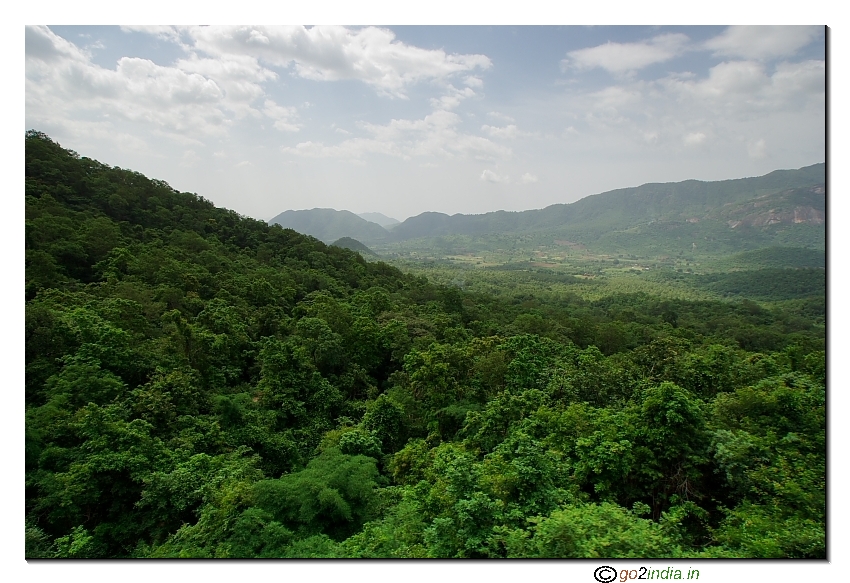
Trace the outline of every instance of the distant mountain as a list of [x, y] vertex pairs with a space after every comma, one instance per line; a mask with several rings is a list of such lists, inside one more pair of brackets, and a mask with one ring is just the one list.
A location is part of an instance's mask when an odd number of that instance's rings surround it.
[[[450, 215], [428, 212], [409, 218], [392, 229], [391, 236], [392, 241], [451, 235], [478, 236], [511, 233], [531, 233], [574, 242], [590, 243], [608, 237], [616, 248], [629, 244], [629, 230], [637, 229], [633, 234], [654, 237], [656, 231], [684, 227], [677, 237], [689, 237], [691, 232], [700, 238], [715, 238], [722, 223], [721, 238], [737, 224], [756, 226], [782, 225], [786, 230], [797, 225], [814, 226], [823, 231], [825, 164], [821, 163], [796, 170], [779, 170], [760, 177], [710, 182], [691, 180], [676, 183], [648, 184], [637, 187], [620, 189], [586, 197], [571, 204], [556, 204], [543, 209], [518, 212], [497, 211], [478, 215]], [[769, 236], [749, 230], [747, 235], [760, 236], [759, 244], [770, 245]]]
[[[466, 234], [470, 231], [475, 231], [477, 224], [476, 219], [487, 215], [465, 215], [457, 214], [453, 216], [437, 212], [425, 212], [409, 218], [393, 229], [393, 240], [403, 240], [424, 237], [431, 237], [449, 234]], [[494, 215], [499, 213], [488, 213]]]
[[341, 210], [315, 208], [310, 210], [287, 210], [267, 222], [271, 224], [279, 224], [286, 228], [290, 228], [300, 233], [310, 235], [326, 243], [330, 243], [344, 237], [350, 237], [359, 241], [365, 241], [372, 243], [385, 241], [389, 235], [388, 231], [378, 224], [366, 220], [349, 211]]
[[488, 238], [510, 235], [532, 236], [537, 244], [576, 245], [592, 247], [603, 253], [641, 251], [655, 255], [697, 250], [710, 253], [732, 253], [772, 246], [824, 249], [825, 245], [825, 164], [821, 163], [795, 170], [778, 170], [763, 176], [710, 182], [691, 180], [674, 183], [654, 183], [592, 195], [570, 204], [556, 204], [542, 209], [517, 212], [499, 211], [475, 215], [428, 212], [409, 218], [388, 230], [376, 222], [394, 220], [379, 213], [364, 213], [359, 216], [351, 212], [322, 209], [287, 211], [269, 221], [315, 237], [327, 243], [348, 237], [370, 246], [402, 241], [458, 235]]
[[345, 248], [359, 253], [363, 256], [378, 257], [378, 255], [361, 242], [349, 237], [344, 237], [332, 243], [332, 246]]
[[378, 224], [385, 228], [389, 229], [396, 225], [402, 223], [396, 219], [387, 216], [377, 212], [369, 212], [367, 213], [360, 213], [357, 215], [365, 220]]

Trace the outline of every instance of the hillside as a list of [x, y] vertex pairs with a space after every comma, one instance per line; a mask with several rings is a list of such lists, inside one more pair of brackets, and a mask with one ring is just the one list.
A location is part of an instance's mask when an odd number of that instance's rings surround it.
[[371, 212], [369, 213], [359, 213], [358, 216], [366, 220], [380, 225], [385, 228], [389, 229], [401, 223], [396, 219], [392, 218], [377, 212]]
[[289, 210], [282, 213], [270, 220], [268, 224], [278, 224], [285, 228], [290, 228], [300, 233], [313, 236], [327, 244], [343, 237], [350, 237], [359, 241], [365, 241], [370, 243], [384, 241], [389, 237], [389, 233], [381, 226], [373, 222], [368, 221], [351, 212], [343, 210], [323, 209], [316, 208], [309, 210]]
[[766, 260], [772, 268], [721, 276], [659, 271], [655, 275], [655, 291], [689, 285], [714, 290], [701, 297], [620, 291], [584, 297], [578, 285], [594, 285], [602, 271], [495, 273], [494, 289], [479, 293], [456, 280], [445, 286], [285, 228], [245, 217], [138, 172], [112, 167], [65, 149], [40, 132], [29, 131], [25, 140], [25, 384], [25, 449], [25, 555], [26, 559], [205, 558], [817, 558], [826, 558], [824, 271], [812, 250], [769, 250], [733, 256], [736, 266]]
[[[680, 229], [674, 236], [681, 238], [730, 237], [730, 247], [748, 248], [747, 236], [726, 233], [734, 228], [734, 220], [760, 227], [780, 225], [787, 231], [793, 231], [796, 225], [822, 226], [825, 164], [818, 164], [797, 170], [779, 170], [761, 177], [709, 182], [691, 180], [677, 183], [651, 184], [592, 195], [570, 204], [556, 204], [543, 209], [518, 212], [499, 211], [477, 215], [450, 215], [428, 212], [409, 218], [392, 229], [391, 240], [396, 241], [452, 235], [482, 236], [507, 233], [522, 234], [539, 234], [541, 238], [558, 239], [589, 245], [618, 232], [616, 243], [602, 241], [601, 245], [622, 250], [635, 243], [628, 234], [628, 229], [639, 229], [645, 239], [647, 232], [656, 237], [660, 226], [662, 231], [671, 228]], [[738, 217], [743, 208], [769, 204], [780, 199], [785, 203], [797, 205], [791, 214], [777, 214], [760, 222]], [[771, 239], [779, 229], [774, 229], [769, 233], [750, 235], [760, 239], [755, 246], [765, 246], [765, 239]], [[709, 230], [705, 225], [694, 227], [698, 222], [716, 220]]]
[[362, 256], [377, 257], [377, 254], [360, 242], [350, 237], [344, 237], [332, 243], [333, 246], [344, 248], [360, 253]]
[[356, 215], [347, 211], [320, 209], [283, 212], [269, 222], [311, 235], [327, 243], [347, 236], [372, 246], [387, 246], [413, 240], [421, 240], [420, 247], [431, 247], [430, 239], [461, 236], [486, 239], [508, 235], [531, 236], [533, 246], [558, 244], [579, 245], [604, 253], [637, 253], [643, 255], [667, 255], [697, 249], [701, 252], [725, 254], [772, 246], [825, 248], [825, 164], [817, 164], [796, 170], [778, 170], [760, 177], [710, 182], [691, 180], [675, 183], [654, 183], [592, 195], [570, 204], [557, 204], [541, 209], [516, 212], [501, 211], [472, 215], [425, 212], [399, 223], [379, 213]]

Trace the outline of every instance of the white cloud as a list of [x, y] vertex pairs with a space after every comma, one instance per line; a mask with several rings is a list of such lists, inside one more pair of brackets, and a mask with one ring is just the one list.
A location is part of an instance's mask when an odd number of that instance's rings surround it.
[[[729, 60], [712, 65], [706, 75], [683, 72], [670, 73], [659, 79], [630, 80], [626, 77], [602, 89], [577, 87], [563, 93], [551, 108], [560, 108], [567, 130], [559, 132], [565, 146], [600, 152], [615, 151], [659, 155], [662, 151], [677, 156], [689, 156], [710, 146], [713, 153], [738, 151], [741, 158], [757, 159], [763, 150], [753, 144], [747, 149], [748, 137], [763, 137], [770, 148], [766, 158], [780, 160], [779, 148], [786, 153], [794, 147], [780, 136], [804, 135], [811, 152], [823, 152], [815, 137], [823, 131], [825, 71], [824, 61], [781, 62], [774, 64], [756, 60]], [[579, 133], [583, 136], [581, 142], [572, 137]], [[812, 153], [813, 160], [824, 154]]]
[[[264, 85], [277, 80], [279, 75], [268, 67], [285, 66], [299, 76], [319, 80], [356, 79], [375, 87], [379, 93], [403, 97], [407, 85], [430, 80], [443, 88], [444, 95], [431, 101], [436, 110], [448, 111], [476, 94], [471, 86], [480, 87], [484, 83], [472, 73], [492, 66], [487, 56], [448, 54], [441, 50], [425, 50], [397, 41], [391, 31], [372, 27], [352, 30], [340, 27], [124, 27], [129, 31], [142, 32], [179, 44], [187, 54], [168, 67], [144, 58], [122, 57], [113, 70], [93, 64], [90, 54], [43, 26], [26, 27], [26, 103], [28, 123], [41, 127], [55, 126], [57, 119], [76, 119], [90, 123], [119, 122], [135, 124], [140, 133], [164, 135], [181, 144], [199, 145], [212, 136], [223, 137], [236, 120], [270, 118], [275, 129], [284, 132], [298, 132], [302, 127], [295, 108], [279, 104], [268, 96]], [[345, 152], [376, 151], [403, 156], [417, 155], [420, 150], [450, 154], [503, 155], [507, 152], [484, 138], [463, 134], [456, 130], [457, 121], [442, 125], [437, 117], [422, 121], [422, 138], [394, 147], [387, 139], [374, 144], [362, 140], [340, 145]], [[452, 77], [463, 74], [466, 85], [459, 89], [447, 81]], [[391, 123], [386, 127], [401, 130], [400, 125]]]
[[275, 120], [273, 126], [280, 131], [293, 132], [299, 132], [300, 126], [292, 121], [297, 115], [296, 108], [292, 107], [286, 107], [278, 105], [272, 100], [266, 98], [263, 109], [263, 113], [267, 116]]
[[594, 104], [594, 109], [601, 110], [615, 110], [632, 105], [641, 101], [644, 96], [643, 88], [643, 84], [639, 83], [627, 86], [609, 86], [602, 90], [594, 92], [590, 94]]
[[74, 44], [54, 34], [45, 26], [26, 26], [25, 31], [25, 56], [28, 66], [33, 66], [36, 61], [45, 64], [54, 63], [65, 60], [84, 62], [88, 61], [88, 56]]
[[[146, 59], [122, 57], [118, 62], [115, 76], [103, 69], [102, 79], [111, 85], [111, 88], [150, 104], [176, 106], [191, 104], [215, 103], [224, 97], [224, 93], [215, 81], [202, 75], [184, 72], [174, 68], [160, 66]], [[92, 87], [93, 91], [101, 87]]]
[[825, 91], [825, 61], [809, 60], [798, 63], [790, 63], [784, 62], [777, 65], [776, 70], [771, 80], [774, 87], [779, 91], [785, 94], [796, 93], [804, 93], [814, 95], [822, 95]]
[[359, 158], [365, 155], [377, 153], [407, 159], [426, 156], [457, 157], [474, 157], [482, 159], [504, 158], [511, 155], [511, 149], [497, 144], [486, 138], [460, 132], [457, 127], [461, 122], [461, 118], [454, 112], [439, 109], [421, 119], [412, 120], [404, 119], [395, 119], [387, 124], [359, 123], [359, 128], [370, 134], [371, 138], [352, 138], [335, 145], [327, 146], [322, 143], [304, 142], [292, 147], [283, 147], [282, 152], [303, 156], [319, 158], [335, 157], [348, 158]]
[[685, 135], [683, 139], [684, 144], [688, 146], [698, 146], [704, 144], [707, 138], [706, 134], [702, 132], [692, 132]]
[[578, 93], [574, 99], [573, 109], [584, 112], [585, 121], [595, 128], [617, 126], [631, 122], [641, 111], [653, 105], [651, 100], [647, 103], [648, 86], [643, 81], [631, 84], [610, 86], [600, 90], [584, 94]]
[[115, 69], [106, 69], [94, 64], [84, 52], [43, 26], [26, 27], [26, 107], [28, 122], [45, 126], [69, 119], [91, 123], [126, 121], [142, 125], [146, 131], [170, 137], [180, 143], [193, 143], [201, 136], [224, 135], [229, 117], [239, 108], [243, 114], [246, 105], [243, 101], [238, 107], [215, 80], [204, 75], [174, 67], [160, 66], [147, 59], [124, 57], [118, 60]]
[[[63, 120], [74, 119], [78, 125], [107, 124], [115, 134], [115, 123], [136, 124], [138, 134], [162, 136], [185, 146], [200, 146], [211, 136], [224, 137], [234, 121], [247, 117], [260, 119], [264, 116], [271, 119], [273, 127], [282, 132], [297, 132], [301, 129], [296, 108], [279, 105], [267, 97], [263, 84], [278, 79], [277, 73], [261, 65], [257, 57], [248, 54], [228, 53], [208, 57], [199, 55], [188, 45], [182, 45], [190, 53], [170, 66], [163, 66], [143, 58], [123, 57], [118, 60], [114, 69], [103, 68], [93, 63], [90, 54], [43, 26], [26, 27], [26, 103], [28, 123], [38, 127], [54, 127]], [[189, 34], [171, 27], [145, 27], [140, 31], [176, 42]], [[475, 93], [470, 89], [457, 90], [449, 86], [457, 100]], [[245, 39], [247, 43], [263, 43], [259, 33]], [[181, 164], [191, 164], [193, 160], [181, 158]], [[110, 130], [97, 130], [102, 135]], [[75, 132], [81, 136], [86, 130]]]
[[525, 183], [534, 183], [538, 182], [538, 178], [536, 175], [526, 172], [521, 177], [520, 182]]
[[178, 30], [176, 27], [164, 25], [122, 25], [120, 28], [125, 32], [138, 32], [152, 35], [165, 40], [168, 40], [179, 43], [180, 41], [180, 35]]
[[211, 27], [188, 27], [180, 30], [193, 40], [195, 48], [213, 56], [247, 55], [254, 56], [271, 65], [283, 67], [293, 66], [296, 74], [304, 78], [325, 81], [348, 79], [359, 80], [374, 87], [382, 94], [404, 97], [405, 86], [428, 80], [444, 80], [455, 74], [490, 68], [492, 63], [487, 56], [474, 54], [448, 54], [441, 50], [421, 49], [396, 40], [393, 31], [374, 27], [351, 29], [339, 26], [315, 26], [311, 28], [300, 26], [215, 26]]
[[472, 97], [476, 95], [474, 91], [468, 87], [460, 91], [450, 84], [447, 88], [447, 94], [442, 96], [439, 98], [432, 98], [430, 101], [431, 106], [436, 109], [442, 109], [447, 110], [456, 108], [463, 100]]
[[689, 40], [686, 35], [677, 33], [670, 33], [657, 36], [649, 40], [635, 43], [615, 43], [611, 42], [593, 47], [567, 52], [567, 58], [561, 61], [563, 68], [588, 69], [599, 67], [613, 73], [624, 73], [640, 69], [653, 64], [667, 61], [682, 54]]
[[198, 74], [206, 78], [213, 79], [224, 92], [223, 100], [229, 109], [236, 113], [237, 117], [242, 117], [246, 115], [258, 116], [257, 111], [251, 107], [250, 103], [261, 98], [266, 94], [262, 83], [275, 80], [279, 77], [276, 73], [261, 66], [256, 58], [239, 55], [232, 55], [220, 58], [200, 58], [196, 54], [192, 54], [187, 58], [179, 60], [175, 63], [175, 67], [185, 72]]
[[509, 182], [509, 176], [501, 176], [492, 171], [488, 169], [485, 169], [480, 176], [479, 180], [494, 183], [502, 183]]
[[721, 63], [711, 68], [708, 79], [697, 84], [698, 89], [708, 95], [715, 96], [727, 96], [731, 94], [740, 94], [753, 95], [770, 83], [762, 65], [753, 61], [735, 61]]
[[505, 127], [496, 127], [488, 125], [483, 125], [481, 129], [492, 137], [511, 139], [518, 137], [520, 133], [516, 125], [509, 125]]
[[752, 142], [748, 143], [747, 148], [748, 154], [750, 158], [757, 159], [761, 159], [766, 157], [766, 143], [763, 138], [759, 138], [759, 139]]
[[320, 142], [318, 143], [310, 141], [300, 143], [293, 147], [281, 147], [282, 152], [313, 158], [344, 158], [355, 159], [371, 153], [377, 153], [405, 158], [404, 154], [395, 144], [371, 139], [353, 138], [337, 145], [327, 146]]
[[[103, 121], [87, 121], [65, 118], [53, 118], [48, 126], [44, 126], [53, 136], [54, 132], [58, 135], [74, 136], [81, 149], [85, 146], [105, 145], [107, 149], [141, 157], [164, 157], [161, 151], [154, 149], [144, 140], [140, 139], [137, 135], [117, 129], [113, 123], [107, 119]], [[29, 127], [43, 127], [36, 125], [27, 123]]]
[[180, 165], [186, 167], [192, 167], [201, 161], [201, 157], [193, 150], [189, 150], [184, 152]]
[[774, 73], [770, 75], [764, 64], [757, 61], [733, 61], [720, 63], [709, 70], [709, 76], [703, 80], [670, 78], [658, 81], [658, 85], [670, 95], [682, 100], [680, 107], [688, 104], [696, 106], [709, 108], [715, 116], [765, 116], [777, 111], [798, 110], [807, 103], [818, 109], [824, 109], [825, 65], [823, 61], [807, 61], [800, 63], [781, 63], [776, 66]]
[[823, 26], [730, 26], [721, 34], [705, 42], [704, 47], [717, 55], [731, 57], [738, 57], [746, 59], [768, 59], [793, 55], [823, 33]]
[[495, 111], [490, 111], [487, 115], [494, 118], [507, 122], [514, 122], [515, 119], [505, 114]]

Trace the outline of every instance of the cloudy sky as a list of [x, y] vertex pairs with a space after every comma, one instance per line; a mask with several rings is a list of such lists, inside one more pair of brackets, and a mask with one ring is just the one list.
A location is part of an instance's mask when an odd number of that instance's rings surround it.
[[692, 178], [711, 180], [751, 176], [825, 161], [825, 40], [823, 27], [508, 27], [267, 27], [169, 27], [31, 26], [26, 28], [26, 127], [43, 131], [64, 146], [105, 163], [138, 171], [252, 217], [266, 220], [285, 210], [324, 207], [363, 212], [378, 211], [401, 220], [424, 211], [473, 213], [538, 208], [619, 187]]

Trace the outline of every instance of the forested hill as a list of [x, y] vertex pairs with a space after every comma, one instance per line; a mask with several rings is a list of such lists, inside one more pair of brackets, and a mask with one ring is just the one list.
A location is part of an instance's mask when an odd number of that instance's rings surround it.
[[377, 254], [375, 253], [365, 245], [354, 239], [349, 237], [344, 237], [332, 243], [333, 246], [342, 247], [357, 252], [363, 256], [377, 257]]
[[[564, 558], [825, 557], [825, 369], [823, 300], [809, 294], [778, 305], [660, 299], [646, 294], [617, 294], [590, 301], [574, 295], [476, 295], [435, 284], [276, 225], [252, 220], [129, 170], [110, 167], [60, 147], [43, 133], [26, 133], [25, 528], [26, 558], [217, 557], [560, 557]], [[758, 261], [752, 253], [736, 261]]]
[[[707, 218], [714, 218], [724, 206], [749, 201], [785, 190], [823, 185], [825, 181], [825, 164], [817, 164], [796, 170], [779, 170], [760, 177], [710, 182], [691, 180], [676, 183], [650, 184], [592, 195], [570, 204], [556, 204], [543, 209], [518, 212], [499, 211], [477, 215], [447, 215], [442, 213], [428, 212], [409, 218], [392, 229], [391, 237], [396, 240], [457, 234], [468, 235], [559, 231], [569, 236], [572, 229], [582, 242], [586, 243], [613, 230], [630, 228], [656, 221], [696, 221]], [[821, 209], [824, 192], [821, 188]]]
[[388, 230], [401, 222], [396, 219], [392, 218], [377, 212], [368, 212], [366, 213], [359, 213], [357, 216], [371, 222], [378, 224]]
[[286, 228], [290, 228], [300, 233], [313, 236], [327, 243], [346, 237], [371, 242], [379, 242], [384, 241], [389, 237], [389, 233], [384, 227], [345, 210], [323, 209], [316, 208], [311, 210], [289, 210], [282, 213], [270, 220], [268, 224], [278, 224]]
[[677, 183], [649, 184], [592, 195], [570, 204], [555, 204], [542, 209], [517, 212], [499, 211], [475, 215], [423, 212], [387, 229], [350, 212], [325, 209], [286, 211], [270, 221], [329, 242], [346, 236], [371, 245], [454, 235], [477, 236], [515, 234], [533, 234], [541, 244], [562, 240], [594, 247], [601, 251], [623, 253], [645, 248], [659, 254], [668, 254], [685, 240], [700, 241], [699, 248], [727, 253], [772, 246], [798, 246], [824, 249], [825, 243], [825, 164], [817, 164], [795, 170], [778, 170], [760, 177], [708, 182], [692, 180]]

